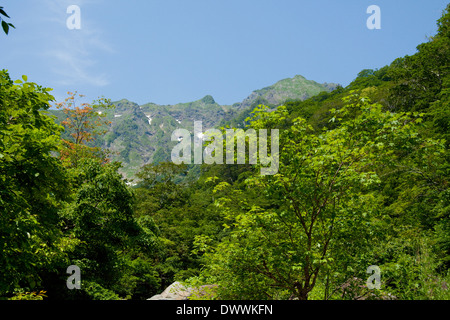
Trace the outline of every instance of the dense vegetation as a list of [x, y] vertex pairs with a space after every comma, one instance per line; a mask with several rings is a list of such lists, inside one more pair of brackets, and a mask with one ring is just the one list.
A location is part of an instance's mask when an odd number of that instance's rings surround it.
[[[110, 161], [108, 153], [92, 143], [108, 122], [98, 111], [113, 107], [106, 98], [74, 109], [74, 94], [60, 107], [65, 108], [67, 119], [58, 121], [46, 111], [54, 100], [47, 89], [23, 79], [13, 82], [5, 70], [0, 73], [0, 268], [0, 297], [15, 299], [147, 299], [177, 280], [193, 285], [216, 284], [213, 297], [221, 299], [450, 299], [450, 233], [449, 147], [450, 103], [450, 4], [438, 22], [438, 33], [427, 42], [419, 45], [416, 54], [398, 59], [378, 70], [363, 70], [349, 86], [318, 94], [304, 101], [290, 101], [270, 112], [263, 105], [243, 114], [237, 122], [254, 129], [280, 129], [279, 170], [275, 175], [260, 176], [260, 165], [236, 164], [189, 166], [166, 162], [146, 165], [137, 173], [140, 183], [131, 188], [118, 172], [120, 164]], [[66, 268], [76, 264], [81, 270], [81, 290], [68, 290]], [[381, 290], [366, 288], [367, 267], [377, 265], [381, 271]], [[126, 127], [119, 135], [131, 134]]]

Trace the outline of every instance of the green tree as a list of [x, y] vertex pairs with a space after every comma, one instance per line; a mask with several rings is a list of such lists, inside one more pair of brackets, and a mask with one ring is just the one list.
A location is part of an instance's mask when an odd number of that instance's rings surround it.
[[[270, 206], [254, 205], [246, 211], [231, 209], [230, 204], [236, 201], [234, 197], [221, 199], [217, 202], [232, 228], [231, 235], [209, 254], [206, 274], [212, 275], [208, 280], [216, 282], [222, 288], [221, 297], [236, 299], [247, 298], [258, 299], [288, 297], [307, 299], [320, 277], [325, 278], [343, 247], [356, 245], [363, 248], [362, 242], [370, 240], [373, 230], [366, 227], [378, 213], [377, 199], [368, 192], [370, 187], [381, 182], [376, 170], [393, 162], [395, 158], [425, 145], [430, 149], [439, 149], [439, 143], [420, 139], [415, 124], [420, 122], [418, 115], [384, 112], [380, 104], [373, 104], [366, 98], [351, 95], [346, 99], [344, 108], [331, 111], [334, 115], [331, 121], [340, 123], [336, 128], [315, 134], [313, 128], [302, 118], [296, 118], [287, 130], [283, 130], [280, 139], [280, 172], [272, 176], [255, 176], [248, 180], [248, 184], [259, 191], [261, 195], [271, 200]], [[263, 109], [257, 111], [252, 121], [252, 127], [256, 129], [282, 127], [289, 116], [284, 106], [269, 114]], [[341, 237], [352, 230], [352, 239]]]
[[428, 41], [417, 46], [418, 51], [416, 54], [397, 59], [391, 64], [388, 74], [388, 76], [394, 80], [394, 85], [391, 90], [390, 100], [397, 109], [404, 111], [425, 111], [429, 108], [430, 104], [436, 101], [440, 93], [445, 87], [445, 79], [449, 73], [450, 51], [450, 36], [449, 31], [450, 3], [444, 11], [442, 16], [437, 23], [439, 32]]
[[[132, 205], [134, 196], [118, 172], [119, 163], [102, 164], [95, 160], [85, 159], [79, 163], [79, 174], [77, 188], [74, 195], [74, 199], [61, 213], [63, 220], [62, 226], [66, 236], [78, 239], [79, 243], [70, 253], [70, 262], [80, 267], [83, 277], [82, 293], [76, 298], [105, 299], [117, 299], [121, 296], [132, 296], [138, 281], [134, 272], [142, 273], [142, 265], [147, 265], [147, 272], [145, 276], [153, 284], [158, 282], [151, 270], [151, 264], [144, 258], [152, 256], [152, 251], [157, 250], [157, 241], [151, 225], [146, 224], [144, 220], [140, 222], [135, 218]], [[123, 277], [133, 281], [123, 286]]]
[[57, 227], [58, 219], [58, 211], [63, 201], [68, 199], [67, 175], [61, 163], [55, 154], [60, 145], [60, 135], [63, 128], [55, 124], [54, 120], [44, 113], [50, 106], [49, 102], [55, 99], [49, 94], [50, 90], [28, 81], [26, 75], [13, 83], [7, 72], [3, 70], [0, 74], [0, 253], [0, 267], [2, 274], [0, 281], [0, 296], [10, 294], [16, 289], [23, 288], [30, 291], [38, 286], [41, 280], [37, 271], [50, 267], [51, 260], [58, 255], [61, 235]]

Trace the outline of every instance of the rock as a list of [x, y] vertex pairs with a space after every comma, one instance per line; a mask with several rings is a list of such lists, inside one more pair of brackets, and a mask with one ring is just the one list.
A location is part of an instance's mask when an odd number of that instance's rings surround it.
[[155, 295], [146, 300], [188, 300], [192, 296], [197, 299], [207, 297], [213, 297], [215, 288], [217, 288], [217, 285], [204, 285], [197, 288], [187, 287], [179, 282], [174, 282], [168, 287], [160, 294]]
[[147, 300], [188, 300], [188, 298], [191, 294], [191, 288], [188, 288], [183, 285], [179, 282], [174, 282], [168, 287], [160, 294], [154, 296]]

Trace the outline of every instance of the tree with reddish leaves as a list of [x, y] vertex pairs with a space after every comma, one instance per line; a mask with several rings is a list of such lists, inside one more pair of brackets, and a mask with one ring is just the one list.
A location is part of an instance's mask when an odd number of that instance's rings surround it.
[[67, 117], [61, 124], [65, 127], [66, 132], [70, 133], [70, 139], [63, 139], [63, 145], [60, 151], [60, 158], [67, 167], [77, 167], [80, 160], [84, 158], [95, 159], [101, 162], [108, 162], [108, 152], [92, 144], [97, 136], [107, 133], [107, 127], [112, 123], [106, 117], [105, 111], [115, 107], [110, 100], [103, 97], [93, 101], [93, 103], [78, 103], [78, 99], [84, 98], [85, 96], [76, 92], [68, 92], [68, 97], [62, 102], [56, 103], [56, 107], [64, 112]]

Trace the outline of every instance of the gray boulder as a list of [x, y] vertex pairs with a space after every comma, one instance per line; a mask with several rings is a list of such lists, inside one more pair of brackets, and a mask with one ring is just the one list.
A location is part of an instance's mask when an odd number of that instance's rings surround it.
[[218, 285], [206, 285], [198, 287], [199, 288], [187, 287], [179, 282], [174, 282], [168, 287], [160, 294], [155, 295], [146, 300], [188, 300], [192, 297], [195, 299], [208, 297], [209, 298], [214, 297], [214, 291]]

